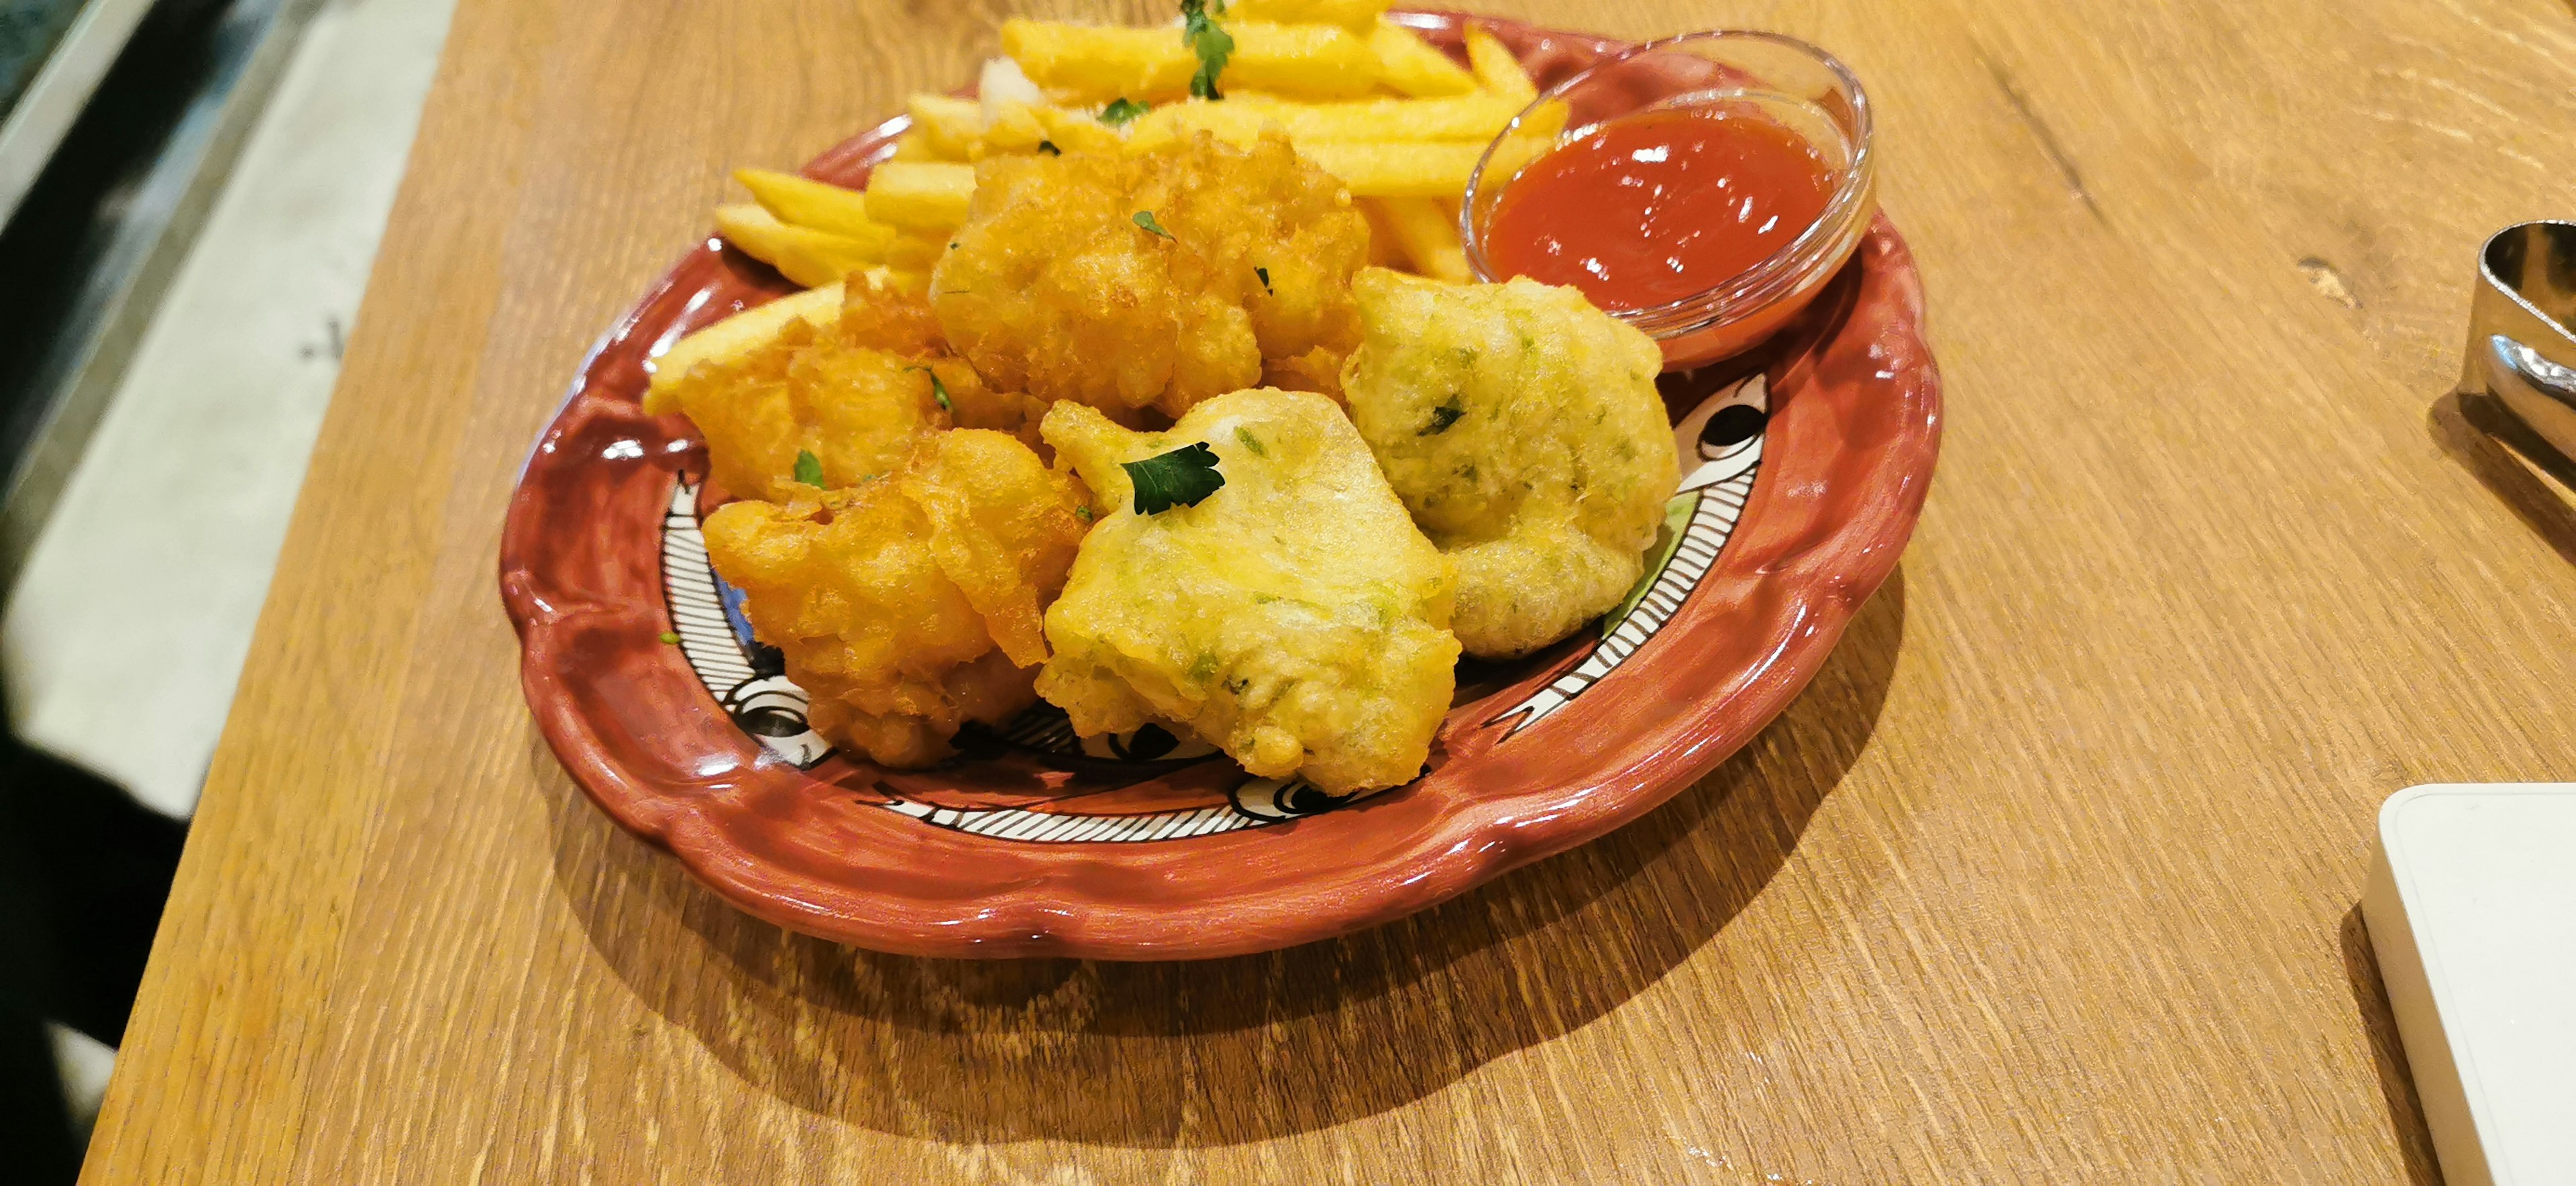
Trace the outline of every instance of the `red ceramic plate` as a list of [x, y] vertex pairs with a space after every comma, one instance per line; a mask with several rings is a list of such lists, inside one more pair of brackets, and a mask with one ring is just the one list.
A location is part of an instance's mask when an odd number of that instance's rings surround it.
[[[1004, 729], [961, 737], [962, 756], [930, 771], [890, 771], [831, 752], [804, 726], [804, 698], [745, 628], [731, 594], [708, 569], [697, 526], [709, 503], [702, 447], [686, 420], [643, 415], [644, 362], [682, 334], [789, 290], [764, 267], [707, 240], [686, 256], [600, 345], [532, 456], [510, 509], [500, 557], [502, 594], [523, 642], [523, 686], [541, 729], [573, 777], [620, 824], [665, 846], [710, 887], [748, 912], [799, 931], [882, 951], [945, 956], [1207, 957], [1260, 951], [1338, 935], [1420, 910], [1512, 868], [1595, 838], [1649, 811], [1742, 746], [1810, 680], [1857, 608], [1892, 570], [1920, 510], [1937, 452], [1940, 383], [1921, 330], [1920, 284], [1902, 240], [1882, 218], [1845, 271], [1800, 321], [1751, 358], [1665, 381], [1685, 478], [1641, 593], [1599, 625], [1536, 657], [1509, 665], [1468, 664], [1424, 778], [1353, 800], [1261, 778], [1157, 735], [1081, 742], [1045, 704]], [[1620, 43], [1485, 20], [1545, 86]], [[810, 176], [856, 187], [905, 126], [897, 119], [841, 145], [807, 168]], [[1404, 17], [1454, 53], [1465, 17]]]

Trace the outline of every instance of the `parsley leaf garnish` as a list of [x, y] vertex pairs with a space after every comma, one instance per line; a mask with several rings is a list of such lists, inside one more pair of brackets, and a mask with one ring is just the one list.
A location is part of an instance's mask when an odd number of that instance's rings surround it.
[[1094, 518], [1094, 513], [1088, 504], [1077, 506], [1074, 513], [1079, 520], [1086, 523], [1092, 522]]
[[1266, 293], [1273, 293], [1269, 271], [1264, 267], [1256, 266], [1255, 272]]
[[807, 485], [819, 487], [824, 484], [824, 473], [819, 459], [811, 451], [799, 450], [795, 460], [792, 475], [795, 481]]
[[1146, 105], [1120, 96], [1107, 104], [1097, 116], [1099, 122], [1112, 127], [1122, 127], [1146, 113], [1149, 109]]
[[1235, 431], [1238, 441], [1249, 451], [1257, 456], [1266, 456], [1266, 447], [1252, 434], [1248, 428], [1238, 426]]
[[1152, 211], [1138, 211], [1132, 217], [1132, 221], [1141, 228], [1151, 233], [1167, 239], [1174, 239], [1173, 235], [1161, 225]]
[[[1217, 100], [1224, 98], [1216, 84], [1236, 45], [1230, 34], [1212, 21], [1207, 0], [1181, 0], [1180, 7], [1184, 20], [1183, 39], [1200, 60], [1200, 67], [1190, 80], [1190, 94], [1195, 98]], [[1223, 0], [1216, 0], [1215, 13], [1224, 12]]]
[[935, 370], [925, 365], [904, 368], [909, 371], [919, 371], [929, 376], [932, 392], [937, 403], [944, 410], [953, 411], [953, 405], [948, 392]]
[[1433, 409], [1429, 425], [1418, 432], [1418, 436], [1438, 435], [1451, 427], [1463, 416], [1464, 411], [1459, 397], [1454, 396]]
[[1037, 146], [1038, 151], [1050, 155], [1061, 155], [1061, 149], [1050, 140], [1042, 139]]
[[1206, 443], [1194, 443], [1144, 460], [1121, 463], [1134, 488], [1133, 502], [1136, 513], [1150, 515], [1178, 506], [1195, 506], [1224, 485], [1224, 477], [1218, 469], [1218, 458]]

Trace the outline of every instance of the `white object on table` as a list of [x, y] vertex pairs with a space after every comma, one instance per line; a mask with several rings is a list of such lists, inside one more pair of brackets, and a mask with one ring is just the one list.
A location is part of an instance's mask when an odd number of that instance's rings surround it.
[[2373, 870], [2362, 903], [2363, 913], [2447, 1186], [2541, 1186], [2576, 1183], [2576, 783], [2424, 785], [2401, 791], [2383, 804]]

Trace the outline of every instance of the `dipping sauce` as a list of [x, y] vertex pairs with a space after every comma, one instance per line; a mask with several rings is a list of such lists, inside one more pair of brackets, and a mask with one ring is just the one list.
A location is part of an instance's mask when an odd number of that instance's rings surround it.
[[1576, 288], [1604, 310], [1644, 310], [1705, 292], [1758, 264], [1818, 222], [1833, 194], [1835, 175], [1813, 143], [1773, 120], [1752, 112], [1669, 109], [1616, 118], [1547, 152], [1510, 181], [1483, 229], [1484, 247], [1498, 272]]

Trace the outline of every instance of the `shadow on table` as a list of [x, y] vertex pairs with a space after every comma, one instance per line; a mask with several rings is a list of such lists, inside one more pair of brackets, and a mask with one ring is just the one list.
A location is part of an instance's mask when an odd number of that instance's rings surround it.
[[1657, 811], [1599, 841], [1510, 874], [1426, 912], [1352, 936], [1258, 956], [1180, 963], [933, 960], [868, 953], [795, 934], [740, 913], [686, 877], [669, 858], [617, 829], [558, 774], [550, 777], [558, 882], [601, 956], [650, 1009], [691, 1033], [745, 1081], [803, 1109], [885, 1132], [959, 1143], [1047, 1139], [1160, 1148], [1232, 1144], [1338, 1125], [1422, 1098], [1500, 1057], [1576, 1030], [1616, 1008], [1687, 959], [1764, 889], [1820, 803], [1864, 749], [1885, 696], [1905, 618], [1901, 571], [1865, 606], [1810, 687], [1747, 748]]
[[2388, 1000], [2360, 907], [2356, 905], [2342, 919], [2340, 937], [2347, 978], [2372, 1049], [2373, 1059], [2393, 1127], [2406, 1167], [2410, 1186], [2443, 1186], [2428, 1128], [2413, 1083], [2391, 1005]]
[[2452, 392], [2438, 399], [2428, 411], [2428, 428], [2438, 446], [2487, 486], [2532, 530], [2569, 562], [2576, 563], [2576, 509], [2561, 488], [2576, 491], [2576, 467], [2488, 394]]

